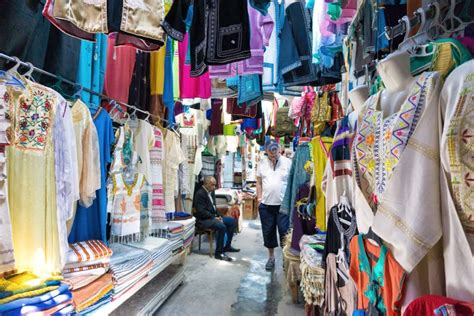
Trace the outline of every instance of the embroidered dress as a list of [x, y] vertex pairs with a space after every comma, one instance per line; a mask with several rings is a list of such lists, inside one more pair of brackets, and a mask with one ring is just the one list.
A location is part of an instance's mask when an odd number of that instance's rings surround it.
[[417, 125], [425, 106], [425, 95], [431, 81], [432, 73], [425, 73], [418, 78], [413, 86], [407, 99], [403, 104], [399, 111], [386, 118], [383, 117], [383, 113], [380, 109], [380, 93], [367, 99], [366, 109], [360, 116], [358, 124], [359, 128], [354, 144], [354, 154], [355, 176], [359, 186], [372, 208], [376, 207], [378, 197], [384, 192], [406, 146]]
[[133, 126], [133, 121], [131, 121], [130, 125], [133, 132], [134, 148], [139, 158], [139, 162], [137, 167], [137, 171], [144, 174], [148, 182], [151, 183], [152, 179], [151, 169], [150, 154], [150, 150], [153, 146], [155, 142], [154, 135], [154, 130], [152, 126], [147, 122], [143, 120], [138, 120], [136, 127]]
[[[391, 253], [386, 246], [376, 246], [363, 239], [363, 235], [359, 235], [351, 240], [350, 247], [351, 258], [350, 263], [350, 274], [356, 285], [358, 291], [357, 309], [368, 310], [370, 305], [383, 315], [400, 315], [401, 301], [406, 273], [396, 261]], [[368, 256], [368, 252], [378, 258], [375, 262], [372, 256]]]
[[0, 277], [6, 276], [15, 272], [15, 263], [10, 215], [8, 200], [8, 196], [7, 167], [7, 162], [5, 150], [9, 142], [7, 138], [7, 130], [10, 129], [9, 108], [10, 96], [4, 83], [0, 83], [0, 218], [2, 219], [0, 222]]
[[169, 159], [165, 159], [163, 164], [165, 197], [165, 208], [166, 212], [175, 212], [175, 198], [178, 194], [177, 190], [178, 182], [178, 174], [179, 164], [185, 161], [185, 157], [181, 149], [179, 139], [175, 133], [171, 131], [167, 131], [164, 137], [164, 142], [165, 156]]
[[136, 173], [131, 182], [127, 182], [123, 174], [115, 174], [111, 175], [111, 183], [108, 189], [108, 212], [111, 213], [111, 241], [121, 243], [129, 241], [136, 241], [141, 240], [149, 234], [150, 224], [149, 209], [150, 211], [151, 199], [150, 188], [143, 174]]
[[[461, 300], [470, 301], [474, 295], [474, 259], [473, 255], [474, 247], [474, 115], [474, 61], [469, 61], [454, 70], [446, 80], [440, 98], [440, 109], [442, 120], [444, 124], [441, 135], [440, 152], [442, 168], [441, 178], [442, 200], [442, 206], [443, 251], [445, 268], [447, 296]], [[459, 271], [471, 271], [471, 273], [459, 273]]]
[[61, 271], [59, 250], [58, 221], [56, 202], [56, 193], [53, 139], [52, 141], [53, 124], [58, 106], [64, 101], [59, 95], [50, 89], [33, 82], [28, 82], [24, 91], [16, 91], [7, 87], [12, 124], [12, 139], [7, 151], [9, 184], [8, 184], [10, 212], [15, 253], [16, 266], [19, 271], [27, 270], [39, 273], [52, 273]]
[[163, 165], [165, 158], [163, 133], [160, 128], [154, 127], [154, 134], [155, 138], [153, 147], [150, 150], [151, 173], [152, 175], [151, 181], [152, 189], [152, 207], [151, 211], [152, 231], [154, 234], [158, 228], [158, 224], [166, 221], [166, 215], [163, 184], [164, 180], [163, 175]]

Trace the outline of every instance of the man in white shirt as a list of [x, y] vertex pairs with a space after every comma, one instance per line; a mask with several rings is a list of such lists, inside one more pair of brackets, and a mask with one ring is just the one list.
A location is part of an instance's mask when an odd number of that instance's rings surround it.
[[259, 212], [262, 228], [264, 242], [264, 246], [268, 249], [269, 258], [266, 264], [266, 270], [273, 270], [275, 263], [274, 248], [278, 247], [277, 228], [280, 240], [280, 246], [282, 245], [282, 241], [288, 230], [289, 224], [289, 216], [279, 212], [280, 206], [285, 193], [286, 188], [291, 165], [291, 160], [281, 155], [279, 143], [271, 139], [265, 146], [266, 155], [259, 162], [257, 168], [257, 197], [259, 204]]

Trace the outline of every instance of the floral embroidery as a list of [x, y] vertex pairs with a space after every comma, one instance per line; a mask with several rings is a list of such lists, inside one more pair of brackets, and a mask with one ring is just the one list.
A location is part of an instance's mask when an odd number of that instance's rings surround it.
[[468, 76], [465, 80], [463, 89], [461, 89], [461, 94], [457, 104], [454, 116], [450, 121], [447, 135], [448, 151], [451, 174], [451, 183], [453, 191], [454, 202], [464, 229], [469, 233], [474, 234], [474, 108], [472, 105], [474, 102], [474, 90], [467, 88], [474, 84], [474, 80], [473, 76]]
[[17, 121], [19, 122], [16, 128], [16, 134], [15, 145], [24, 149], [37, 150], [44, 150], [50, 131], [54, 100], [53, 101], [54, 96], [44, 91], [38, 89], [34, 89], [31, 96], [21, 95], [18, 100], [19, 104], [18, 108], [16, 111]]
[[395, 169], [406, 146], [418, 122], [420, 115], [424, 109], [425, 92], [432, 76], [431, 72], [420, 76], [411, 90], [410, 95], [402, 105], [399, 111], [386, 118], [383, 118], [383, 113], [376, 108], [379, 101], [380, 94], [373, 96], [368, 100], [369, 104], [365, 112], [359, 118], [358, 124], [360, 127], [355, 142], [355, 159], [354, 163], [357, 183], [373, 208], [375, 206], [377, 199], [372, 197], [379, 195], [383, 193], [392, 174]]

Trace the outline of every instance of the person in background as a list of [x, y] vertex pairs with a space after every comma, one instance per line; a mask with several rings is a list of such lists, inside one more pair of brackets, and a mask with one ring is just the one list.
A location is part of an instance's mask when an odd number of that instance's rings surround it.
[[278, 247], [277, 228], [280, 241], [280, 246], [282, 246], [283, 239], [287, 232], [289, 227], [289, 216], [279, 212], [280, 206], [285, 193], [286, 187], [291, 165], [291, 160], [281, 155], [280, 146], [276, 141], [270, 140], [265, 147], [266, 154], [259, 162], [257, 168], [257, 197], [259, 204], [259, 212], [261, 223], [264, 242], [264, 246], [268, 249], [269, 258], [265, 266], [266, 270], [273, 270], [275, 263], [274, 248]]
[[[217, 182], [215, 178], [211, 176], [204, 177], [204, 179], [202, 188], [197, 191], [194, 199], [194, 203], [196, 222], [196, 227], [204, 229], [211, 229], [217, 232], [215, 258], [221, 260], [228, 261], [232, 261], [232, 258], [226, 255], [225, 252], [238, 252], [241, 250], [232, 247], [231, 244], [236, 227], [236, 222], [234, 218], [230, 217], [221, 217], [217, 212], [214, 192], [216, 188]], [[224, 240], [227, 233], [227, 241], [224, 248]]]

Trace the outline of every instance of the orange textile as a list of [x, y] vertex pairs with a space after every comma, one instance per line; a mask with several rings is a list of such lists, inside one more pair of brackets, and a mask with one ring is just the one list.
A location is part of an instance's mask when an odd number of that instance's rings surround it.
[[108, 273], [102, 276], [98, 279], [87, 286], [80, 288], [81, 289], [71, 291], [73, 298], [73, 304], [77, 313], [84, 309], [94, 304], [98, 301], [104, 296], [111, 290], [113, 289], [112, 274]]
[[[374, 255], [378, 261], [381, 255], [381, 247], [373, 244], [365, 239], [358, 238], [358, 236], [354, 236], [350, 243], [351, 262], [350, 263], [350, 274], [356, 285], [358, 293], [357, 305], [357, 309], [367, 310], [370, 303], [368, 297], [368, 288], [370, 275], [364, 271], [361, 264], [361, 260], [368, 259], [372, 273], [374, 273], [374, 268], [377, 262], [373, 259]], [[386, 316], [396, 315], [400, 315], [401, 311], [401, 304], [404, 282], [407, 274], [395, 259], [390, 251], [386, 248], [385, 262], [378, 264], [383, 264], [383, 283], [380, 287], [380, 291], [386, 311]], [[359, 245], [359, 240], [362, 240], [363, 245]], [[364, 248], [367, 253], [362, 253]]]

